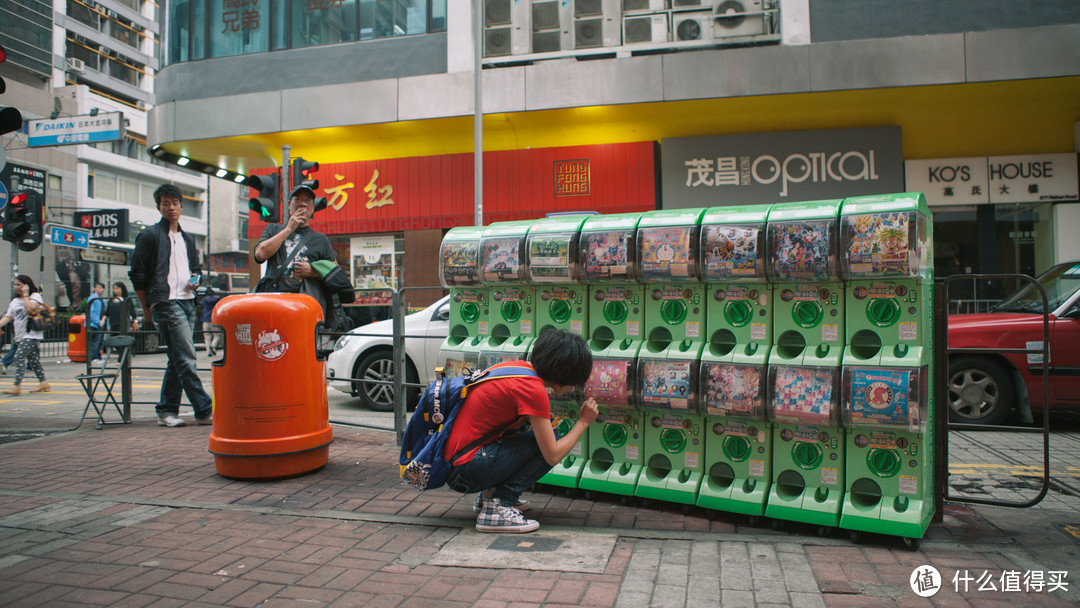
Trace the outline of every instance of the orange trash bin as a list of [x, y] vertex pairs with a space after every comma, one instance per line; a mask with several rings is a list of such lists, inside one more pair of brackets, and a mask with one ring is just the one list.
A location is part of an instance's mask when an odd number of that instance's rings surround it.
[[85, 328], [85, 315], [76, 315], [69, 318], [68, 327], [68, 357], [71, 361], [80, 362], [85, 362], [87, 354], [87, 340]]
[[307, 295], [259, 293], [235, 295], [224, 298], [213, 308], [212, 323], [224, 330], [223, 357], [212, 364], [214, 411], [208, 450], [213, 454], [217, 472], [223, 476], [244, 479], [269, 479], [289, 477], [315, 471], [326, 464], [333, 435], [329, 423], [325, 363], [317, 358], [317, 330], [323, 319], [322, 309], [316, 300]]

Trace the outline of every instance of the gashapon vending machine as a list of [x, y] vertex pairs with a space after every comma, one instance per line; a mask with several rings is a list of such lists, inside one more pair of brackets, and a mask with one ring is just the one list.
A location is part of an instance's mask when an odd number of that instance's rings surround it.
[[704, 443], [703, 420], [697, 408], [697, 375], [705, 339], [705, 312], [704, 287], [700, 280], [700, 224], [706, 210], [702, 209], [664, 210], [645, 213], [638, 224], [637, 251], [640, 260], [639, 277], [645, 285], [645, 321], [646, 339], [639, 353], [638, 368], [641, 403], [645, 411], [645, 467], [638, 481], [635, 495], [688, 504], [695, 503], [703, 472]]
[[934, 457], [933, 430], [933, 353], [931, 333], [933, 307], [930, 214], [924, 197], [920, 192], [850, 198], [842, 206], [842, 270], [845, 280], [848, 344], [844, 354], [843, 417], [847, 432], [847, 490], [839, 526], [850, 530], [880, 532], [917, 540], [923, 536], [934, 511], [933, 489]]
[[636, 359], [594, 357], [592, 372], [584, 387], [584, 399], [593, 398], [597, 403], [600, 415], [588, 428], [588, 460], [582, 469], [578, 485], [581, 489], [599, 491], [628, 496], [633, 495], [642, 471], [644, 434], [642, 414], [637, 403], [636, 384], [637, 380]]
[[536, 313], [537, 337], [548, 328], [565, 330], [583, 337], [587, 335], [588, 325], [588, 300], [585, 287], [581, 282], [581, 268], [579, 252], [579, 238], [581, 227], [590, 216], [584, 215], [546, 217], [535, 221], [527, 237], [527, 276], [530, 282], [536, 286]]
[[588, 301], [588, 319], [587, 342], [594, 358], [592, 374], [585, 387], [585, 398], [593, 397], [598, 405], [599, 417], [588, 429], [588, 460], [581, 472], [579, 488], [633, 496], [643, 461], [643, 417], [632, 385], [636, 382], [636, 359], [643, 340], [644, 307], [642, 286], [637, 280], [636, 232], [642, 213], [623, 214], [592, 216], [585, 220], [579, 236], [579, 254]]
[[489, 299], [488, 289], [482, 286], [480, 244], [485, 227], [465, 226], [451, 229], [445, 234], [440, 247], [440, 280], [443, 286], [450, 290], [450, 308], [449, 333], [441, 346], [437, 366], [442, 366], [447, 377], [461, 375], [463, 369], [476, 369], [480, 345], [487, 331], [487, 322]]
[[527, 284], [526, 241], [533, 220], [526, 221], [496, 222], [487, 226], [481, 239], [481, 262], [482, 280], [489, 290], [488, 317], [482, 321], [481, 330], [485, 321], [487, 330], [479, 348], [486, 361], [524, 359], [535, 336], [535, 289]]
[[[569, 488], [578, 488], [580, 478], [586, 464], [589, 452], [588, 445], [588, 432], [581, 435], [569, 454], [538, 481], [540, 483]], [[565, 436], [577, 422], [583, 392], [579, 389], [560, 397], [551, 396], [550, 401], [552, 425], [557, 437]]]
[[703, 507], [757, 516], [763, 515], [771, 481], [772, 429], [765, 415], [765, 387], [767, 358], [772, 339], [771, 302], [772, 287], [766, 280], [766, 226], [770, 205], [709, 208], [702, 221], [700, 256], [707, 305], [706, 324], [706, 343], [701, 358], [699, 399], [706, 437], [704, 473], [696, 504]]
[[772, 482], [765, 510], [766, 516], [833, 527], [838, 525], [845, 486], [844, 431], [839, 422], [841, 362], [844, 344], [844, 303], [839, 264], [839, 222], [840, 200], [777, 204], [770, 210], [767, 225], [767, 276], [773, 285], [773, 342], [768, 361], [769, 369], [767, 413], [773, 424], [773, 459]]

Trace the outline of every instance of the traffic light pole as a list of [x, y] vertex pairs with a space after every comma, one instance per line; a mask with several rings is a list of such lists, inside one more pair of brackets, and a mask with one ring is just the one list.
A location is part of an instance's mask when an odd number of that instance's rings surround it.
[[291, 149], [291, 145], [282, 145], [282, 176], [281, 178], [283, 187], [281, 188], [282, 201], [279, 206], [281, 210], [280, 214], [283, 222], [287, 223], [288, 211], [288, 198], [292, 188], [292, 178], [290, 169], [291, 161], [290, 155]]

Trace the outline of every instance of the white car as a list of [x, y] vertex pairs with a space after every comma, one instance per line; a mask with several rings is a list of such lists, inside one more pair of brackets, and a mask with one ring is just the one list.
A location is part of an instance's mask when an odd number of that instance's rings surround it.
[[[392, 381], [393, 320], [384, 320], [355, 328], [336, 342], [334, 350], [327, 360], [328, 373], [331, 387], [359, 398], [362, 404], [374, 411], [392, 411], [394, 404], [394, 391], [391, 385], [367, 383], [363, 380]], [[434, 372], [440, 348], [448, 333], [449, 319], [449, 296], [445, 296], [425, 309], [405, 316], [403, 332], [406, 355], [406, 371], [405, 382], [427, 385], [434, 380]], [[407, 405], [419, 398], [420, 388], [407, 390]]]

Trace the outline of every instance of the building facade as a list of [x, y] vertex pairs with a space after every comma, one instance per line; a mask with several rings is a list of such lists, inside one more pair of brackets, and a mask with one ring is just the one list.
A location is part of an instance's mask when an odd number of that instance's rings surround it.
[[[475, 3], [458, 0], [227, 3], [191, 0], [166, 3], [163, 67], [158, 74], [149, 125], [151, 148], [241, 174], [261, 173], [281, 164], [283, 151], [322, 163], [323, 196], [351, 182], [365, 202], [362, 208], [329, 207], [322, 220], [348, 262], [375, 236], [403, 259], [400, 275], [408, 285], [435, 285], [432, 248], [445, 228], [475, 221], [452, 212], [441, 222], [407, 226], [368, 220], [411, 213], [395, 201], [433, 193], [432, 181], [405, 177], [423, 163], [466, 163], [442, 177], [473, 194], [476, 89], [480, 89], [484, 222], [545, 212], [519, 203], [554, 186], [559, 165], [611, 146], [652, 145], [655, 182], [651, 198], [622, 191], [575, 199], [571, 206], [605, 212], [635, 204], [649, 209], [677, 206], [671, 186], [688, 181], [687, 162], [742, 162], [738, 151], [688, 159], [673, 168], [667, 161], [701, 142], [782, 150], [805, 159], [791, 181], [811, 182], [813, 150], [799, 151], [800, 142], [817, 142], [827, 132], [840, 149], [869, 129], [896, 129], [883, 146], [889, 159], [875, 166], [900, 179], [890, 186], [934, 188], [937, 276], [967, 271], [1039, 273], [1057, 261], [1080, 258], [1080, 247], [1068, 235], [1080, 222], [1075, 183], [1080, 115], [1080, 6], [1068, 0], [1023, 3], [987, 2], [976, 12], [964, 1], [684, 0], [491, 0]], [[933, 168], [962, 166], [985, 172], [985, 197], [956, 196], [975, 191], [967, 181], [949, 190]], [[744, 191], [714, 184], [698, 205], [716, 206], [746, 203]], [[1015, 166], [1018, 196], [991, 196], [992, 181]], [[1023, 182], [1048, 161], [1056, 166], [1054, 183]], [[881, 192], [877, 179], [851, 183], [850, 195]], [[395, 203], [378, 203], [386, 185], [393, 186]], [[552, 151], [540, 166], [529, 159], [540, 151]], [[615, 172], [641, 173], [640, 166], [625, 164]], [[248, 235], [256, 238], [262, 226], [252, 218]], [[476, 85], [477, 46], [482, 77]]]

